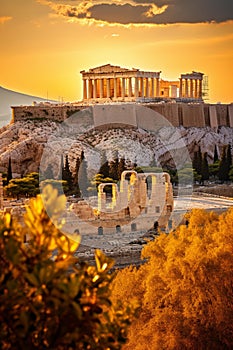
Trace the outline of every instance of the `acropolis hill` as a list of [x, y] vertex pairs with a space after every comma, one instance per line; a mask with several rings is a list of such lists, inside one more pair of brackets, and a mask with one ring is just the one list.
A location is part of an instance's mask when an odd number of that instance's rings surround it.
[[[46, 119], [61, 122], [68, 118], [74, 113], [90, 106], [99, 104], [103, 105], [102, 110], [98, 109], [98, 113], [108, 113], [108, 123], [116, 122], [114, 113], [111, 113], [111, 106], [114, 104], [123, 105], [126, 109], [128, 104], [138, 104], [147, 107], [164, 116], [173, 126], [194, 127], [208, 127], [215, 128], [222, 126], [233, 127], [233, 104], [210, 104], [204, 103], [203, 98], [205, 92], [203, 89], [203, 73], [197, 72], [193, 72], [181, 75], [178, 81], [166, 81], [160, 78], [161, 72], [145, 72], [135, 68], [129, 69], [119, 67], [108, 64], [85, 71], [81, 71], [83, 83], [83, 98], [82, 102], [59, 104], [41, 103], [30, 106], [12, 106], [12, 123], [19, 121], [38, 119]], [[125, 113], [125, 123], [127, 123], [127, 113]]]
[[[170, 150], [179, 150], [181, 146], [180, 141], [184, 142], [191, 157], [200, 145], [202, 153], [207, 152], [209, 164], [213, 161], [215, 144], [220, 155], [224, 145], [232, 144], [233, 136], [233, 104], [208, 104], [204, 102], [205, 86], [203, 73], [193, 72], [189, 74], [182, 74], [177, 81], [166, 81], [160, 78], [162, 72], [146, 72], [135, 69], [127, 69], [109, 65], [106, 65], [81, 72], [83, 81], [83, 100], [79, 102], [59, 104], [51, 103], [36, 103], [32, 105], [12, 107], [12, 123], [2, 128], [0, 134], [0, 155], [1, 171], [6, 171], [9, 158], [11, 156], [13, 172], [16, 177], [39, 169], [42, 154], [47, 147], [48, 139], [53, 137], [53, 149], [48, 151], [44, 166], [46, 168], [52, 161], [51, 157], [54, 153], [57, 158], [54, 164], [54, 173], [57, 174], [61, 155], [68, 154], [71, 170], [74, 171], [76, 160], [82, 149], [85, 154], [90, 172], [93, 176], [98, 170], [100, 165], [99, 151], [104, 150], [111, 150], [113, 144], [117, 145], [119, 156], [147, 167], [155, 159], [162, 165], [172, 165]], [[76, 130], [82, 130], [80, 135], [68, 135], [54, 136], [57, 130], [68, 126]], [[166, 136], [166, 148], [162, 143]], [[111, 160], [111, 151], [106, 154]], [[163, 126], [175, 126], [169, 128]]]

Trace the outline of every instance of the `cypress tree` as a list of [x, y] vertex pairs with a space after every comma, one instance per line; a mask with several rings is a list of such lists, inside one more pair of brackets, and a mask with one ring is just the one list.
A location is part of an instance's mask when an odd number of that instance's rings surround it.
[[227, 163], [228, 173], [229, 173], [232, 163], [231, 147], [230, 143], [227, 148], [226, 155], [226, 159]]
[[45, 172], [44, 173], [44, 178], [47, 179], [54, 179], [53, 170], [53, 168], [51, 164], [49, 164]]
[[205, 152], [203, 157], [202, 157], [201, 174], [201, 182], [204, 183], [204, 181], [209, 179], [209, 169], [207, 157], [207, 152]]
[[81, 194], [83, 197], [88, 195], [88, 188], [89, 182], [88, 184], [87, 169], [87, 162], [86, 162], [84, 153], [82, 150], [81, 154], [81, 158], [80, 156], [81, 161], [79, 169], [79, 185]]
[[100, 159], [101, 164], [100, 168], [98, 172], [98, 173], [103, 175], [104, 178], [109, 177], [109, 164], [107, 159], [106, 154], [105, 152], [102, 152], [101, 157], [101, 161]]
[[70, 167], [68, 157], [68, 155], [66, 155], [65, 158], [65, 164], [63, 172], [63, 180], [67, 181], [67, 183], [70, 191], [72, 188], [73, 183], [72, 174], [70, 170]]
[[195, 171], [196, 169], [197, 174], [201, 175], [202, 161], [202, 155], [200, 145], [199, 148], [197, 152], [194, 152], [193, 167]]
[[126, 167], [125, 158], [124, 157], [120, 158], [120, 159], [118, 167], [118, 178], [120, 181], [121, 177], [122, 172], [126, 170], [127, 169]]
[[218, 162], [219, 160], [217, 148], [216, 144], [214, 150], [214, 163]]
[[223, 149], [219, 166], [219, 175], [218, 173], [219, 180], [223, 182], [228, 180], [228, 172], [229, 172], [228, 168], [226, 152], [226, 146], [224, 146]]
[[63, 178], [64, 173], [63, 175], [64, 171], [64, 164], [63, 155], [61, 155], [60, 163], [60, 167], [59, 170], [60, 168], [58, 175], [58, 180], [62, 180]]
[[113, 180], [117, 180], [117, 181], [119, 180], [118, 173], [119, 162], [118, 155], [118, 151], [114, 151], [113, 158], [114, 159], [110, 162], [109, 169], [109, 177], [113, 179]]
[[75, 167], [74, 177], [73, 181], [74, 193], [75, 195], [79, 196], [81, 195], [79, 185], [79, 175], [80, 163], [80, 159], [81, 158], [77, 157]]
[[13, 178], [12, 173], [12, 171], [11, 158], [10, 156], [8, 162], [7, 177], [7, 185], [12, 178]]

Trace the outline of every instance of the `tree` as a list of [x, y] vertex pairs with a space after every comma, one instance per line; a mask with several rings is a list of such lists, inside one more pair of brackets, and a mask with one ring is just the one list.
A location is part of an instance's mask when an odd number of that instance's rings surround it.
[[219, 171], [219, 161], [214, 162], [216, 163], [210, 164], [209, 165], [209, 174], [211, 178], [212, 176], [215, 180], [218, 175]]
[[207, 152], [205, 152], [202, 158], [201, 171], [201, 182], [204, 183], [204, 181], [208, 180], [209, 178], [209, 169], [207, 157]]
[[119, 166], [118, 151], [114, 151], [113, 156], [113, 160], [110, 162], [109, 167], [109, 177], [113, 179], [114, 180], [118, 181], [119, 180], [118, 171]]
[[37, 173], [31, 173], [22, 178], [17, 178], [11, 179], [9, 183], [5, 188], [7, 195], [10, 196], [16, 197], [18, 200], [20, 196], [27, 197], [31, 197], [36, 196], [39, 192], [39, 174]]
[[8, 162], [7, 177], [7, 184], [9, 184], [10, 180], [13, 178], [12, 173], [12, 171], [11, 158], [10, 156]]
[[121, 177], [122, 172], [126, 170], [127, 169], [126, 167], [125, 158], [123, 157], [121, 157], [119, 162], [118, 169], [118, 178], [120, 181]]
[[46, 170], [43, 175], [44, 175], [44, 178], [47, 179], [54, 179], [53, 168], [51, 164], [49, 164]]
[[104, 178], [109, 177], [109, 165], [106, 155], [107, 154], [103, 151], [101, 154], [100, 165], [101, 163], [98, 173], [103, 175]]
[[202, 155], [200, 145], [197, 152], [194, 152], [193, 167], [194, 170], [196, 170], [197, 174], [201, 175], [202, 158]]
[[230, 181], [232, 181], [233, 183], [233, 166], [231, 166], [229, 173], [229, 177]]
[[60, 163], [58, 175], [57, 179], [60, 180], [64, 179], [63, 178], [64, 165], [64, 161], [63, 156], [62, 154], [60, 158]]
[[80, 159], [81, 158], [77, 157], [75, 167], [75, 169], [73, 181], [73, 187], [74, 187], [73, 191], [76, 196], [80, 197], [81, 195], [80, 189], [79, 186], [79, 173], [80, 163]]
[[65, 158], [65, 165], [63, 171], [63, 175], [62, 180], [66, 181], [70, 192], [71, 190], [72, 192], [73, 185], [73, 181], [72, 174], [70, 170], [69, 160], [68, 159], [68, 155], [66, 155]]
[[216, 144], [214, 150], [214, 163], [218, 162], [219, 160], [217, 148]]
[[[112, 259], [108, 258], [99, 250], [94, 251], [96, 264], [92, 266], [75, 258], [74, 254], [79, 244], [79, 238], [73, 241], [59, 231], [58, 227], [61, 223], [61, 216], [65, 208], [65, 195], [57, 197], [57, 191], [48, 186], [43, 189], [43, 195], [31, 200], [26, 213], [23, 226], [16, 222], [8, 212], [0, 221], [0, 321], [1, 325], [0, 334], [0, 349], [36, 350], [55, 349], [61, 350], [76, 349], [104, 350], [108, 349], [119, 350], [127, 338], [127, 329], [133, 314], [129, 306], [122, 308], [118, 302], [114, 304], [110, 301], [110, 288], [113, 275], [108, 272], [113, 264]], [[28, 237], [28, 245], [24, 244], [25, 233]]]
[[227, 161], [226, 152], [226, 146], [224, 146], [222, 152], [221, 158], [219, 166], [219, 172], [218, 176], [220, 181], [224, 182], [228, 180], [229, 179], [228, 175], [229, 169]]
[[81, 193], [82, 196], [84, 197], [88, 195], [88, 189], [89, 183], [87, 173], [87, 162], [86, 162], [84, 153], [82, 150], [80, 159], [81, 161], [79, 171], [79, 186]]
[[232, 158], [231, 151], [231, 147], [230, 143], [227, 147], [226, 154], [226, 159], [228, 171], [228, 174], [232, 165]]
[[224, 350], [233, 348], [233, 332], [232, 328], [233, 316], [232, 312], [233, 304], [232, 276], [233, 264], [232, 254], [233, 248], [233, 239], [231, 234], [233, 218], [233, 207], [229, 211], [219, 216], [212, 212], [208, 213], [202, 210], [194, 210], [187, 216], [188, 226], [182, 225], [168, 234], [162, 234], [153, 242], [148, 243], [143, 249], [142, 256], [147, 262], [138, 269], [128, 269], [119, 271], [114, 281], [112, 296], [112, 300], [120, 299], [126, 304], [135, 298], [140, 302], [138, 317], [132, 324], [129, 330], [129, 339], [123, 350], [144, 350], [187, 349], [210, 350]]

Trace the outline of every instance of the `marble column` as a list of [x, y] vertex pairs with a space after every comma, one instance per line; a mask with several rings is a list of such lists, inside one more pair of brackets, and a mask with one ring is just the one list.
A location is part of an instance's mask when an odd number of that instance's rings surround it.
[[117, 78], [114, 78], [114, 98], [116, 99], [118, 97], [117, 94]]
[[143, 77], [139, 79], [141, 79], [141, 88], [140, 86], [141, 92], [141, 97], [144, 98], [144, 78]]
[[103, 98], [103, 79], [100, 79], [99, 82], [100, 94], [100, 98]]
[[90, 99], [94, 96], [92, 96], [93, 92], [92, 79], [89, 79], [88, 82], [88, 99]]
[[190, 79], [190, 97], [193, 98], [193, 79]]
[[145, 93], [147, 99], [149, 96], [149, 78], [146, 78], [146, 95]]
[[139, 88], [138, 79], [139, 78], [135, 77], [135, 93], [134, 91], [135, 98], [138, 98], [139, 94]]
[[83, 99], [86, 100], [87, 98], [87, 88], [86, 79], [83, 79]]
[[198, 81], [196, 78], [194, 81], [195, 96], [195, 98], [198, 98]]
[[199, 79], [199, 91], [198, 96], [201, 100], [202, 96], [202, 79]]
[[125, 98], [125, 78], [122, 78], [122, 96], [120, 97]]
[[107, 98], [110, 98], [110, 80], [111, 79], [107, 78]]
[[185, 96], [183, 97], [188, 98], [188, 80], [189, 79], [185, 78]]
[[97, 79], [94, 79], [93, 82], [93, 98], [96, 99], [97, 97]]
[[156, 78], [156, 97], [160, 97], [160, 83], [159, 78]]
[[183, 90], [183, 80], [184, 79], [180, 78], [179, 92], [179, 97], [182, 98]]
[[132, 97], [132, 79], [130, 76], [128, 79], [128, 96], [131, 97]]
[[154, 81], [154, 80], [153, 76], [151, 79], [151, 93], [150, 95], [153, 99], [155, 96]]

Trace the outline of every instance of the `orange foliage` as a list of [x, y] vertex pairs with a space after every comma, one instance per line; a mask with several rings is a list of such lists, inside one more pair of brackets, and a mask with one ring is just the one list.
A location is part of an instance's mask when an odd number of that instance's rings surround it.
[[208, 213], [202, 210], [193, 210], [189, 217], [189, 227], [181, 226], [169, 234], [163, 234], [154, 242], [149, 243], [142, 252], [142, 258], [149, 258], [148, 262], [137, 270], [129, 268], [119, 272], [114, 282], [112, 294], [112, 298], [119, 298], [127, 303], [136, 297], [141, 306], [138, 317], [131, 326], [129, 332], [129, 339], [123, 350], [158, 350], [169, 349], [216, 350], [233, 349], [233, 217], [233, 208], [219, 216], [213, 213]]

